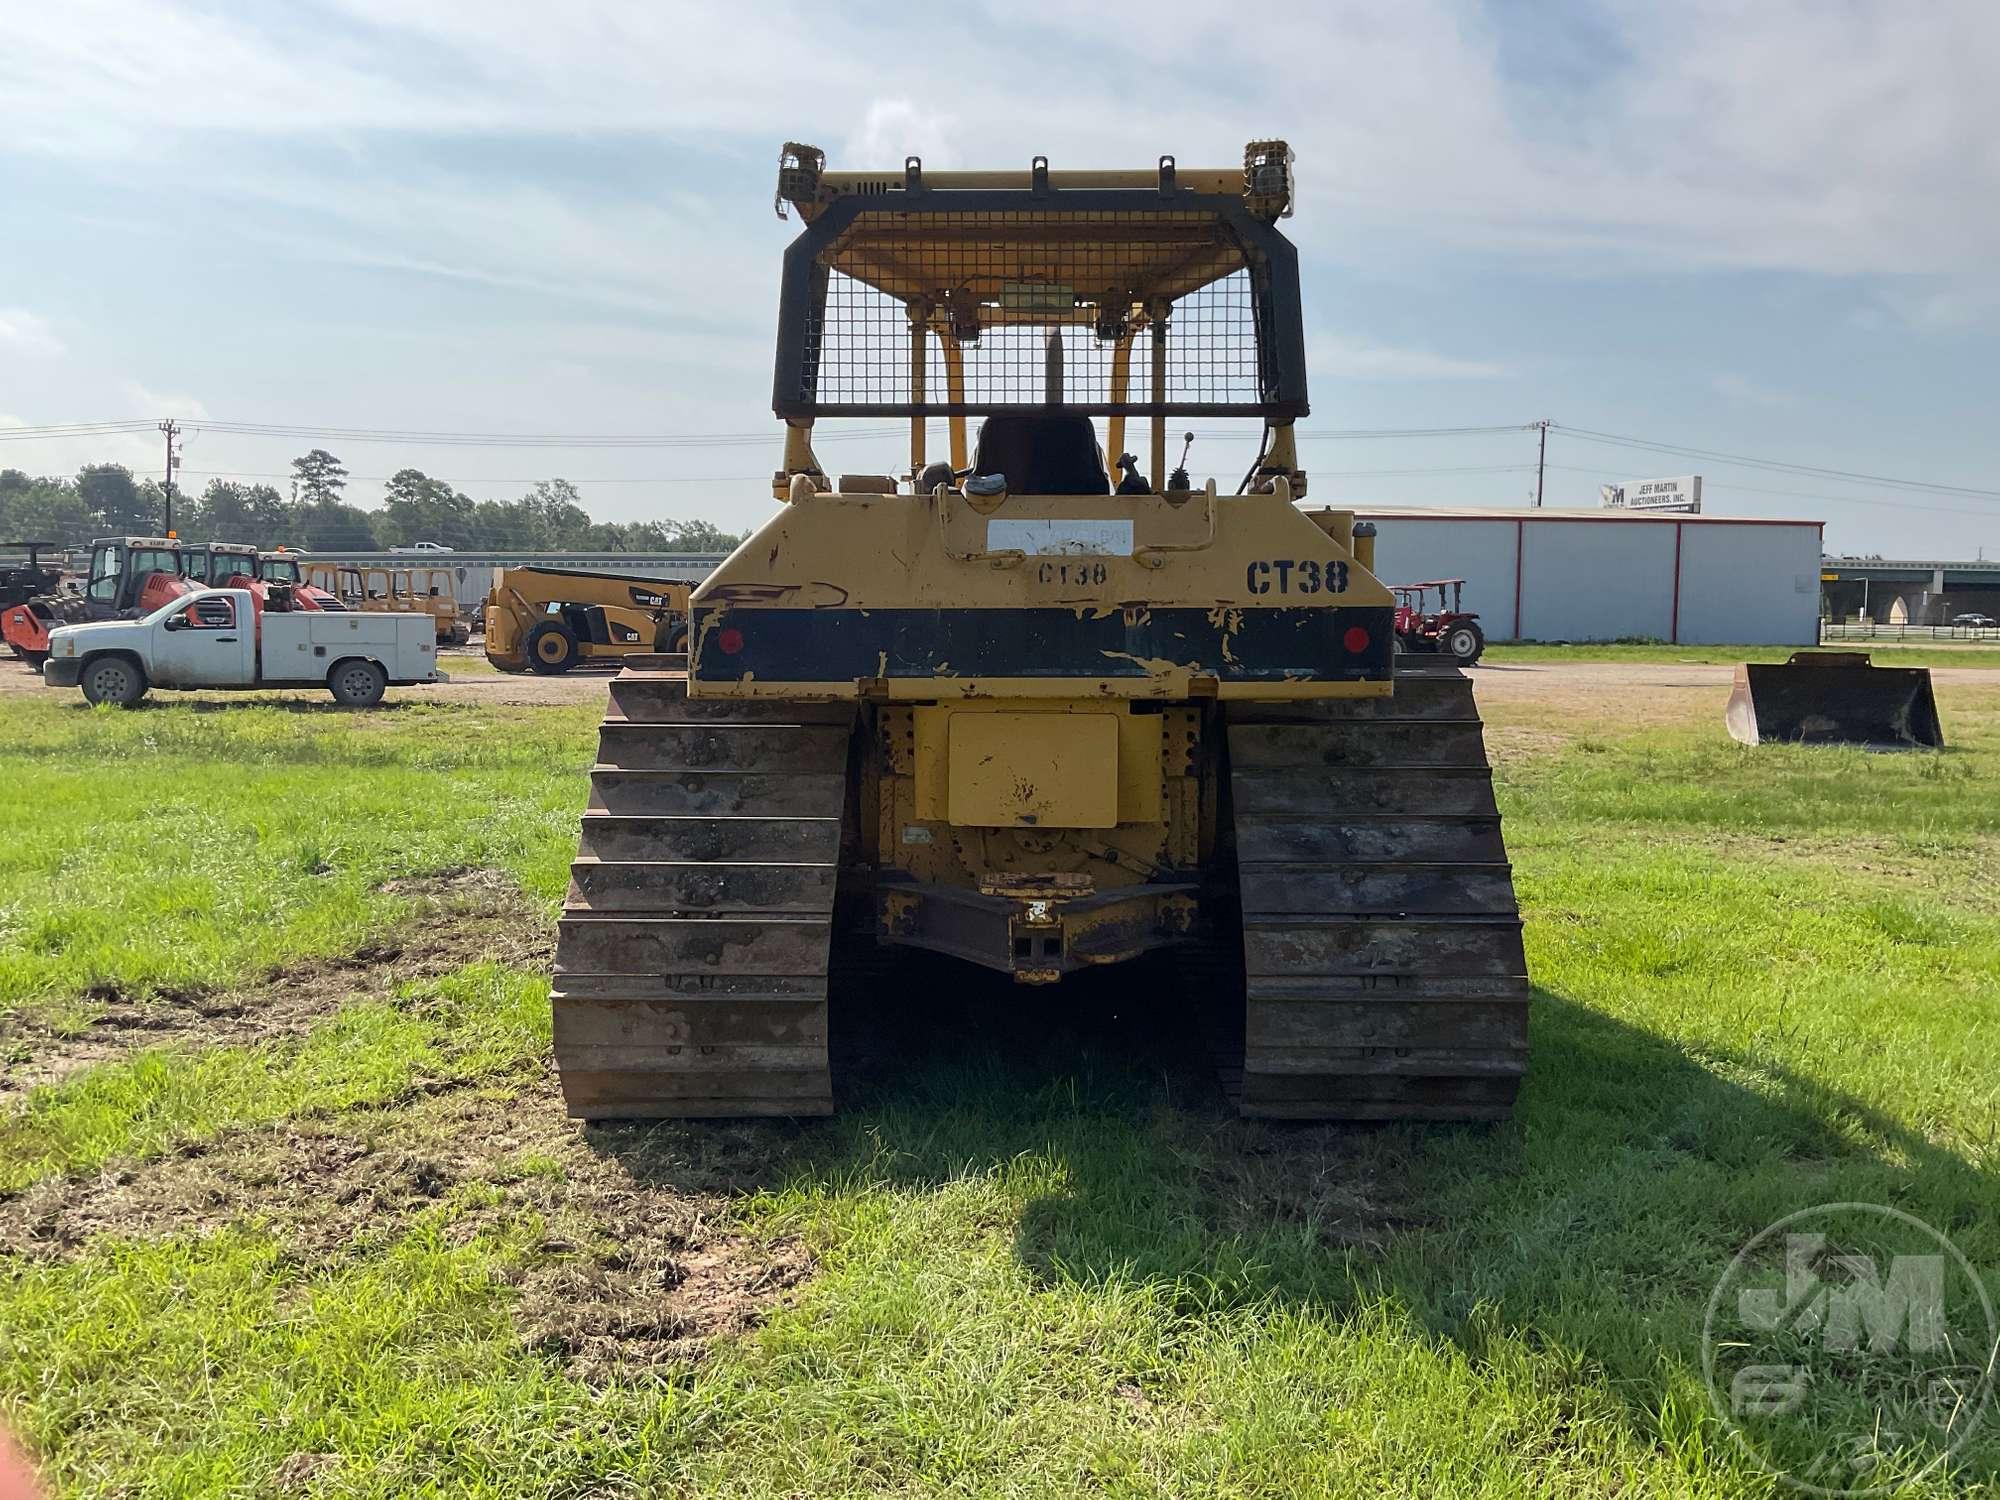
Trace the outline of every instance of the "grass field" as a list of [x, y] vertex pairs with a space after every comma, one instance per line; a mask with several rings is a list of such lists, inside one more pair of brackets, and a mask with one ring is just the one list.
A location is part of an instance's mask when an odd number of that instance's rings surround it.
[[1798, 649], [1862, 652], [1874, 656], [1881, 665], [2000, 669], [2000, 645], [1879, 641], [1829, 641], [1819, 648], [1805, 648], [1727, 645], [1671, 645], [1663, 643], [1494, 643], [1484, 653], [1493, 663], [1541, 663], [1696, 664], [1731, 666], [1744, 662], [1784, 662]]
[[[546, 959], [597, 708], [412, 704], [365, 717], [250, 700], [93, 713], [51, 694], [0, 704], [12, 788], [0, 820], [0, 1410], [63, 1494], [537, 1494], [1777, 1494], [1712, 1413], [1699, 1367], [1704, 1307], [1735, 1249], [1788, 1211], [1842, 1198], [1895, 1205], [1944, 1229], [2000, 1292], [2000, 676], [1939, 684], [1951, 752], [1907, 757], [1730, 744], [1708, 693], [1639, 724], [1617, 703], [1515, 706], [1484, 686], [1535, 979], [1532, 1070], [1516, 1121], [1492, 1129], [1275, 1127], [1229, 1117], [1184, 1038], [1146, 998], [1152, 970], [1058, 992], [1016, 991], [913, 960], [835, 1038], [851, 1061], [843, 1114], [815, 1124], [577, 1128], [562, 1119], [547, 1070]], [[1990, 1418], [1949, 1467], [1908, 1481], [1907, 1494], [1991, 1493], [2000, 1469], [2000, 1422]]]

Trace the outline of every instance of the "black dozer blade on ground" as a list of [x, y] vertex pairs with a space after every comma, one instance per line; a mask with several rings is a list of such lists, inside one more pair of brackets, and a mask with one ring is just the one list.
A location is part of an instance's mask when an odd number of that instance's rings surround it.
[[1738, 666], [1724, 720], [1733, 739], [1748, 745], [1770, 742], [1857, 745], [1877, 749], [1943, 748], [1943, 737], [1928, 668], [1874, 666], [1865, 652], [1797, 652], [1784, 664], [1746, 664]]

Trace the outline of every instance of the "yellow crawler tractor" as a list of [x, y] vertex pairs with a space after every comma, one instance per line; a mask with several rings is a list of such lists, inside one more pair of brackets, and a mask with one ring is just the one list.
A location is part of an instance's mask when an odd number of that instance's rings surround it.
[[[692, 594], [690, 651], [630, 660], [614, 683], [559, 939], [553, 1000], [557, 1057], [570, 1113], [585, 1117], [821, 1114], [834, 1107], [827, 1052], [829, 977], [872, 944], [925, 948], [1038, 985], [1170, 947], [1227, 991], [1241, 1062], [1224, 1073], [1245, 1114], [1268, 1117], [1474, 1119], [1505, 1115], [1525, 1069], [1527, 984], [1518, 913], [1470, 683], [1448, 661], [1395, 655], [1392, 594], [1372, 574], [1373, 530], [1339, 509], [1307, 510], [1293, 432], [1308, 400], [1296, 251], [1276, 226], [1292, 210], [1291, 152], [1263, 141], [1232, 169], [1056, 173], [1039, 157], [1027, 172], [832, 171], [812, 147], [786, 146], [777, 195], [805, 224], [784, 259], [774, 404], [787, 438], [776, 513]], [[1233, 494], [1166, 468], [1170, 418], [1257, 418], [1259, 456]], [[828, 477], [811, 443], [820, 418], [908, 419], [907, 473]], [[1150, 464], [1122, 451], [1133, 418], [1149, 422]], [[943, 421], [949, 457], [931, 458], [931, 420]]]

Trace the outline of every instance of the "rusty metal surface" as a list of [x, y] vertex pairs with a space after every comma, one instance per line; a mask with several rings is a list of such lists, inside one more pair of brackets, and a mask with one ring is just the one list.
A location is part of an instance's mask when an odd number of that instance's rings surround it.
[[556, 1059], [570, 1114], [587, 1118], [825, 1114], [833, 1107], [826, 1048], [829, 947], [837, 892], [851, 709], [806, 705], [694, 703], [685, 696], [685, 676], [653, 659], [641, 659], [614, 682], [559, 933], [552, 996]]
[[1456, 669], [1429, 664], [1398, 676], [1393, 698], [1349, 704], [1229, 705], [1231, 786], [1236, 822], [1245, 1002], [1241, 1073], [1229, 1079], [1245, 1114], [1278, 1118], [1491, 1119], [1508, 1114], [1526, 1066], [1528, 985], [1519, 917], [1471, 686]]

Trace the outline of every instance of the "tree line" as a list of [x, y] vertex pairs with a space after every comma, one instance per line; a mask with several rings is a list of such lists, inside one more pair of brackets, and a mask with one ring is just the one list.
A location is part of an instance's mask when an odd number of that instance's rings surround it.
[[[392, 476], [380, 508], [366, 509], [343, 500], [348, 474], [338, 458], [321, 448], [293, 459], [289, 494], [270, 484], [212, 478], [198, 494], [175, 491], [172, 527], [183, 540], [236, 542], [313, 551], [365, 551], [429, 541], [457, 549], [519, 550], [728, 551], [742, 539], [703, 520], [616, 522], [593, 521], [573, 483], [559, 478], [540, 481], [517, 500], [476, 502], [446, 482], [409, 467]], [[86, 464], [74, 477], [32, 477], [19, 469], [0, 469], [0, 542], [34, 540], [73, 548], [103, 536], [159, 535], [166, 529], [167, 495], [158, 480], [137, 478], [122, 464]]]

